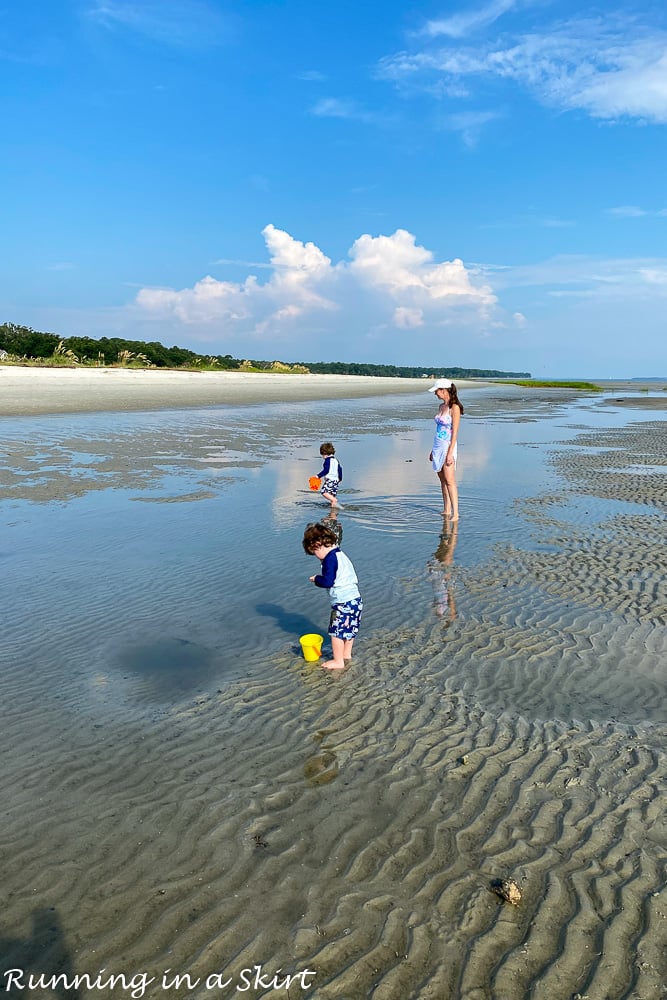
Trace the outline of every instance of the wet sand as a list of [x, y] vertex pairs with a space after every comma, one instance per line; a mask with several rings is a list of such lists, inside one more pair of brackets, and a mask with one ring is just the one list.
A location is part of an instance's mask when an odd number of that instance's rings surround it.
[[[619, 429], [582, 428], [572, 442], [554, 444], [551, 460], [561, 487], [516, 504], [517, 538], [482, 565], [442, 567], [456, 596], [456, 615], [376, 632], [343, 676], [326, 677], [287, 650], [267, 664], [266, 673], [199, 695], [176, 708], [111, 726], [65, 684], [47, 700], [34, 678], [7, 670], [4, 688], [5, 826], [0, 928], [0, 975], [3, 969], [147, 973], [155, 978], [145, 996], [234, 997], [244, 969], [260, 965], [265, 975], [314, 970], [309, 991], [293, 985], [289, 995], [328, 1000], [523, 1000], [529, 996], [557, 1000], [661, 1000], [667, 980], [667, 823], [664, 806], [667, 783], [667, 586], [665, 581], [667, 422], [659, 417]], [[501, 878], [514, 879], [523, 893], [518, 907], [501, 901], [490, 889]], [[191, 976], [195, 986], [166, 990], [160, 985], [166, 969]], [[57, 706], [69, 725], [40, 746]], [[287, 989], [274, 986], [247, 990], [251, 997], [287, 997]], [[79, 990], [80, 998], [131, 995], [121, 990]], [[232, 982], [223, 990], [205, 982], [216, 971]], [[513, 400], [501, 414], [521, 420], [521, 404]], [[530, 399], [531, 419], [551, 396]], [[607, 503], [620, 500], [628, 506], [610, 514]]]

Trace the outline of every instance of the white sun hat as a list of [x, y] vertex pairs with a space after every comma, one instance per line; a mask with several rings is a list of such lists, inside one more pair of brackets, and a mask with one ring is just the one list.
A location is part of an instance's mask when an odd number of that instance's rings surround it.
[[446, 379], [438, 379], [427, 391], [434, 393], [439, 389], [449, 389], [453, 384], [450, 380]]

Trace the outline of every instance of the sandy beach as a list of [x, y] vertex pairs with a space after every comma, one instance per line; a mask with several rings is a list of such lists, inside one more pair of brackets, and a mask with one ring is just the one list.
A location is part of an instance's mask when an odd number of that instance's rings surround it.
[[25, 367], [0, 365], [0, 416], [79, 412], [144, 410], [285, 401], [305, 401], [326, 398], [355, 398], [392, 393], [414, 392], [428, 388], [429, 380], [339, 375], [301, 375], [234, 372], [198, 372], [154, 369]]
[[[490, 387], [466, 396], [461, 453], [462, 516], [456, 546], [444, 554], [420, 426], [433, 416], [429, 398], [404, 399], [394, 424], [378, 394], [425, 389], [421, 380], [374, 380], [367, 407], [344, 377], [296, 376], [323, 404], [263, 410], [259, 430], [245, 416], [156, 412], [229, 400], [198, 397], [200, 374], [23, 370], [13, 380], [16, 407], [28, 386], [40, 395], [32, 414], [62, 412], [62, 419], [8, 420], [0, 473], [5, 669], [0, 673], [3, 829], [0, 859], [0, 992], [8, 971], [143, 975], [152, 980], [138, 996], [230, 1000], [245, 983], [243, 971], [261, 966], [265, 986], [246, 990], [250, 997], [288, 997], [287, 988], [267, 985], [278, 969], [296, 976], [313, 969], [308, 990], [296, 978], [288, 995], [322, 1000], [662, 1000], [667, 980], [667, 828], [664, 805], [667, 782], [667, 587], [664, 572], [667, 432], [664, 395], [632, 395], [632, 386], [603, 397]], [[363, 581], [368, 614], [351, 669], [331, 678], [299, 654], [298, 631], [311, 631], [309, 596], [299, 585], [311, 568], [298, 548], [305, 520], [319, 515], [302, 493], [323, 419], [330, 422], [347, 469], [341, 523]], [[291, 400], [292, 377], [219, 374], [206, 393], [240, 392], [237, 403], [257, 402], [261, 380]], [[85, 984], [58, 997], [126, 999], [129, 985], [104, 990]], [[223, 662], [238, 617], [244, 637], [232, 671]], [[503, 878], [519, 886], [522, 900], [514, 906], [492, 891]], [[501, 503], [497, 495], [525, 475], [528, 486]], [[17, 986], [9, 997], [51, 996]], [[192, 977], [179, 988], [165, 986], [176, 973]], [[0, 369], [0, 397], [12, 377]], [[144, 388], [155, 395], [144, 415]], [[348, 403], [327, 407], [327, 393]]]

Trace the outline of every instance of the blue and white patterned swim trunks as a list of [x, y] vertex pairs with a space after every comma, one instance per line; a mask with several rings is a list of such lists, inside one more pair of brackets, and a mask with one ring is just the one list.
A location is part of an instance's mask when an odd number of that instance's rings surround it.
[[354, 639], [358, 633], [363, 609], [363, 602], [361, 597], [344, 603], [332, 605], [328, 634], [344, 640], [344, 641]]
[[338, 490], [339, 482], [340, 481], [332, 479], [324, 479], [321, 486], [320, 493], [323, 494], [325, 493], [336, 498]]

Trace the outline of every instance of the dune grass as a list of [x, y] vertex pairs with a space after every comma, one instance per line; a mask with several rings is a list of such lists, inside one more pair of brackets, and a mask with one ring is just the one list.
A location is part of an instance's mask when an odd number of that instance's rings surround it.
[[583, 391], [594, 392], [603, 392], [602, 388], [594, 383], [585, 381], [553, 380], [555, 381], [533, 380], [492, 380], [500, 384], [509, 384], [532, 388], [569, 388]]

